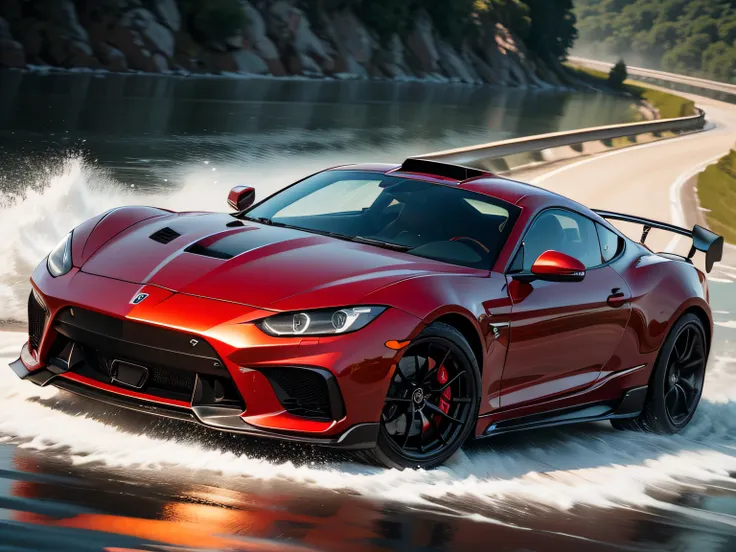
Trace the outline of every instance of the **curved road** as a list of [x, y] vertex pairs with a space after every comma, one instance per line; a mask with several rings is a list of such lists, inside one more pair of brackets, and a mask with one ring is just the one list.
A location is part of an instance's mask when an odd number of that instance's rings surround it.
[[[693, 99], [706, 113], [707, 124], [706, 130], [681, 137], [590, 156], [569, 164], [513, 172], [513, 177], [531, 182], [572, 198], [590, 207], [634, 214], [689, 227], [703, 216], [699, 215], [692, 186], [685, 186], [690, 178], [728, 152], [736, 141], [736, 105], [677, 91], [679, 95]], [[687, 251], [686, 239], [673, 243], [671, 234], [653, 230], [646, 243], [656, 250]], [[642, 228], [623, 224], [619, 228], [638, 239]], [[729, 259], [736, 257], [730, 247], [723, 262], [734, 265]], [[677, 75], [669, 75], [672, 80], [678, 79]], [[722, 83], [712, 83], [720, 88]]]

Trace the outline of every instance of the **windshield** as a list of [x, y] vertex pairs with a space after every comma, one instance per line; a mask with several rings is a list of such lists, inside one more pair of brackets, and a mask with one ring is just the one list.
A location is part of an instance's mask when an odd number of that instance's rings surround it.
[[284, 225], [403, 251], [410, 254], [475, 268], [490, 269], [507, 238], [519, 213], [518, 207], [494, 198], [454, 187], [365, 171], [336, 170], [323, 172], [308, 178], [263, 201], [247, 212], [246, 216], [267, 223]]

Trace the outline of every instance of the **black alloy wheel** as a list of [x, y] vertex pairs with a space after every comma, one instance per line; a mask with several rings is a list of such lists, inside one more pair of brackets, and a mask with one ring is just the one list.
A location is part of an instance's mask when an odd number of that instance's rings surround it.
[[706, 358], [703, 335], [698, 327], [693, 324], [688, 324], [680, 329], [669, 357], [668, 368], [664, 383], [665, 387], [664, 403], [667, 414], [671, 423], [676, 426], [684, 426], [688, 421], [698, 402], [702, 392], [705, 372]]
[[636, 418], [618, 419], [610, 420], [616, 429], [639, 430], [663, 434], [671, 434], [676, 433], [686, 427], [694, 415], [702, 394], [708, 355], [708, 344], [704, 327], [699, 317], [694, 314], [688, 313], [679, 319], [674, 325], [662, 346], [651, 377], [646, 400], [642, 411]]
[[474, 355], [465, 338], [453, 327], [440, 323], [429, 325], [409, 346], [396, 366], [381, 415], [378, 448], [373, 451], [374, 460], [386, 466], [400, 468], [413, 467], [430, 468], [442, 463], [463, 444], [475, 426], [479, 403], [480, 375]]

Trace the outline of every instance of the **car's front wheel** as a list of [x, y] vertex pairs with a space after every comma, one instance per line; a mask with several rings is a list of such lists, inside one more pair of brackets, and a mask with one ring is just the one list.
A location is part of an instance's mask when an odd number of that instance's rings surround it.
[[381, 416], [380, 429], [376, 449], [362, 453], [367, 460], [393, 468], [432, 468], [444, 462], [458, 449], [473, 431], [477, 418], [481, 385], [480, 372], [475, 356], [466, 339], [456, 328], [443, 323], [432, 323], [409, 346], [395, 369]]
[[664, 434], [673, 434], [684, 428], [691, 420], [699, 403], [703, 388], [708, 353], [705, 330], [699, 318], [693, 314], [687, 314], [676, 322], [662, 346], [652, 374], [645, 404], [642, 412], [637, 418], [612, 420], [612, 425], [617, 429], [640, 430]]

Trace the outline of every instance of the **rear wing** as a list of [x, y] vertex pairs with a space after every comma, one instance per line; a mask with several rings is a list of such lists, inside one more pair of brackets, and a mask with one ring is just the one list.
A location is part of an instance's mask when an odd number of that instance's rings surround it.
[[594, 209], [595, 213], [606, 219], [623, 221], [643, 225], [643, 229], [640, 243], [644, 244], [651, 228], [661, 229], [691, 238], [693, 243], [687, 258], [692, 258], [697, 250], [705, 253], [705, 271], [710, 272], [714, 264], [722, 259], [724, 243], [724, 238], [697, 224], [690, 230], [681, 227], [636, 216]]

